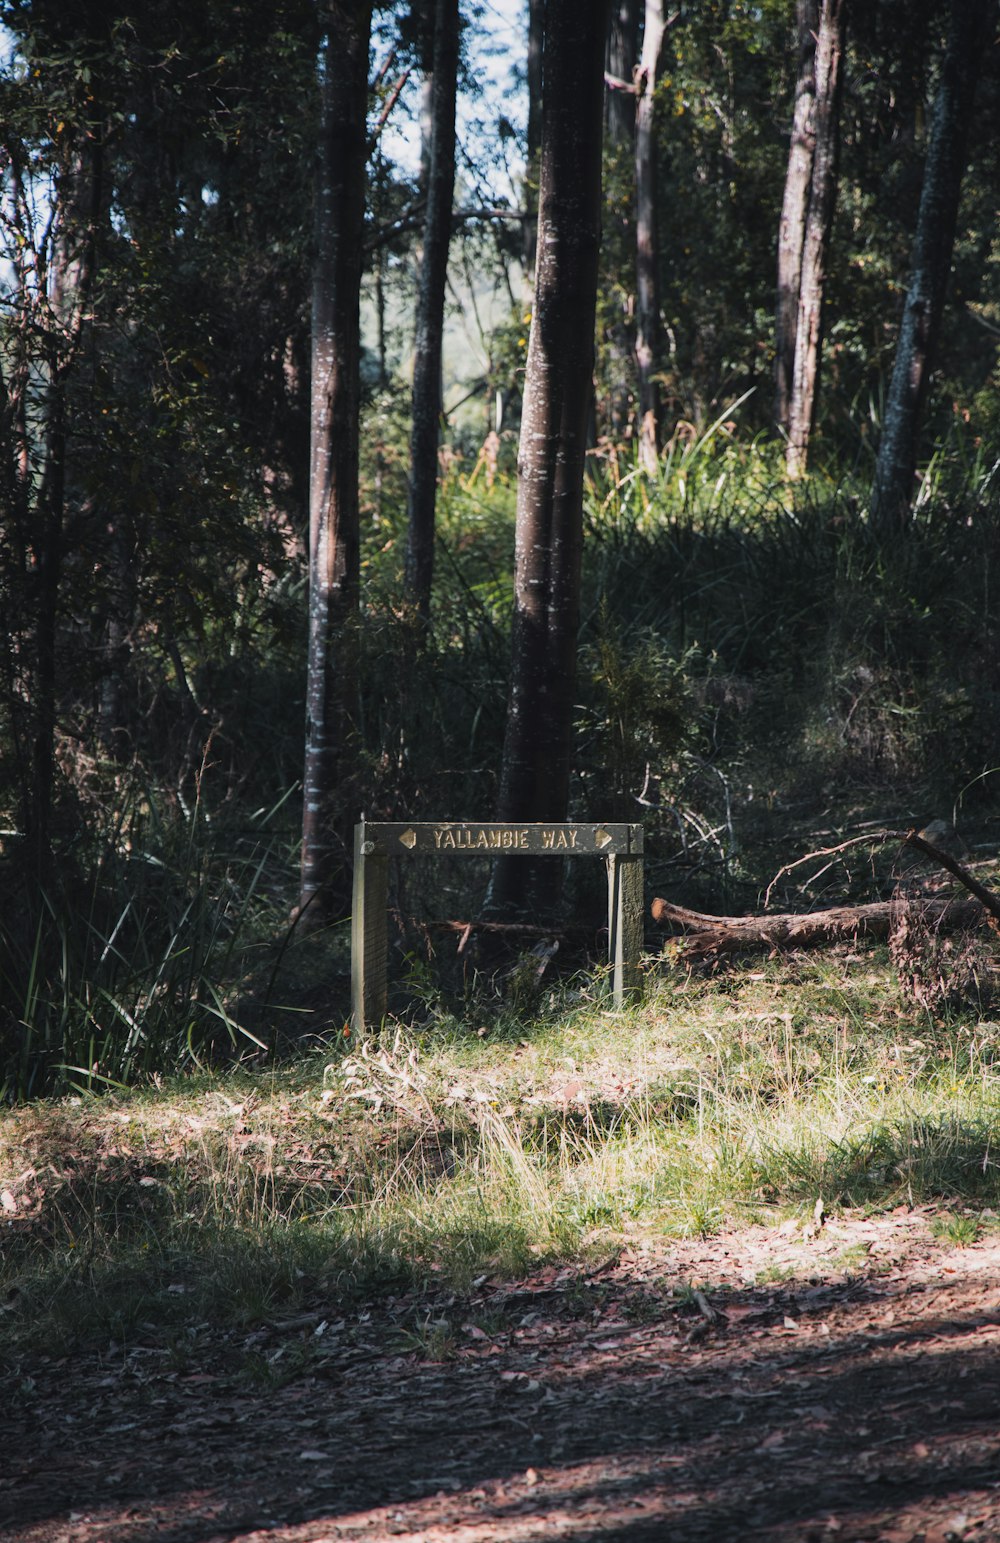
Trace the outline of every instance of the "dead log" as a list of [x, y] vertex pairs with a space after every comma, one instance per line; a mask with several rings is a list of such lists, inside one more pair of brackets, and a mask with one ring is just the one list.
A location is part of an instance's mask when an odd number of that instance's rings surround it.
[[[683, 956], [700, 957], [713, 954], [801, 947], [862, 938], [879, 940], [888, 937], [893, 913], [893, 901], [883, 901], [805, 913], [739, 916], [715, 916], [678, 907], [659, 897], [652, 902], [652, 916], [659, 925], [680, 929]], [[988, 912], [976, 898], [926, 898], [919, 902], [930, 923], [943, 930], [975, 929], [982, 924]]]

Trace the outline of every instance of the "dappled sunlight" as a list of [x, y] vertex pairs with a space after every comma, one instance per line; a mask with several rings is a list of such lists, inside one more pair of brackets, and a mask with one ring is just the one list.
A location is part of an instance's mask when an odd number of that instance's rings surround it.
[[[256, 1377], [219, 1342], [202, 1341], [195, 1366], [176, 1368], [136, 1351], [80, 1359], [46, 1371], [18, 1399], [29, 1418], [11, 1436], [0, 1515], [5, 1543], [51, 1543], [54, 1523], [71, 1543], [203, 1543], [218, 1537], [237, 1543], [331, 1543], [335, 1539], [408, 1539], [415, 1543], [535, 1543], [543, 1538], [713, 1541], [754, 1535], [829, 1543], [844, 1537], [991, 1538], [1000, 1513], [994, 1481], [1000, 1459], [1000, 1406], [992, 1373], [1000, 1343], [1000, 1243], [988, 1238], [965, 1249], [934, 1246], [925, 1215], [845, 1220], [843, 1241], [867, 1245], [865, 1274], [816, 1265], [803, 1277], [742, 1286], [803, 1241], [785, 1233], [737, 1235], [624, 1256], [618, 1268], [541, 1270], [517, 1285], [482, 1284], [470, 1297], [425, 1303], [452, 1335], [404, 1343], [391, 1305], [333, 1321], [314, 1311], [252, 1335], [261, 1371]], [[305, 1354], [283, 1379], [280, 1362]]]

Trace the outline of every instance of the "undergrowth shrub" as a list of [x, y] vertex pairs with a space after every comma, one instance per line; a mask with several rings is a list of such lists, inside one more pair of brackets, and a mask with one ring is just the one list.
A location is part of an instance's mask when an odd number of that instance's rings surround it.
[[[859, 795], [948, 811], [966, 784], [1000, 762], [999, 639], [992, 621], [991, 588], [1000, 553], [1000, 513], [995, 500], [929, 498], [891, 548], [877, 543], [867, 528], [860, 496], [818, 478], [792, 490], [778, 478], [771, 449], [727, 441], [687, 451], [684, 465], [667, 455], [660, 482], [642, 497], [632, 481], [593, 488], [588, 527], [586, 590], [589, 598], [585, 650], [600, 653], [602, 635], [646, 638], [689, 671], [689, 702], [702, 708], [703, 759], [712, 769], [716, 796], [706, 796], [712, 779], [699, 790], [701, 815], [724, 835], [729, 851], [750, 877], [740, 826], [761, 809], [761, 793], [784, 809]], [[654, 842], [670, 843], [677, 812], [642, 809]], [[645, 781], [645, 765], [632, 768], [631, 797], [637, 802]], [[977, 785], [987, 802], [993, 789]]]
[[51, 1092], [135, 1082], [267, 1046], [234, 1009], [236, 988], [252, 947], [274, 924], [274, 888], [283, 853], [283, 842], [269, 838], [266, 815], [258, 818], [255, 830], [214, 830], [197, 807], [185, 818], [159, 807], [149, 788], [111, 826], [89, 838], [47, 886], [11, 859], [4, 864], [6, 919], [0, 934], [0, 1097], [10, 1100]]

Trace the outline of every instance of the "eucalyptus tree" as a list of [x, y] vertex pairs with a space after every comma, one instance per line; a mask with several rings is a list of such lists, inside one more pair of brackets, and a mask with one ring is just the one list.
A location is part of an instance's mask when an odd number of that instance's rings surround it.
[[660, 415], [695, 427], [753, 384], [771, 351], [763, 336], [773, 307], [774, 236], [778, 221], [784, 160], [775, 122], [787, 93], [788, 0], [770, 0], [753, 7], [706, 0], [705, 5], [669, 7], [654, 97], [645, 102], [653, 117], [657, 161], [653, 226], [658, 244], [657, 271], [662, 344], [650, 376], [662, 399]]
[[528, 28], [526, 64], [527, 112], [525, 155], [525, 174], [523, 188], [524, 215], [522, 241], [522, 262], [525, 286], [530, 291], [533, 284], [537, 249], [538, 184], [542, 123], [543, 55], [545, 0], [528, 0]]
[[422, 252], [420, 262], [412, 392], [408, 510], [407, 582], [410, 599], [422, 623], [429, 618], [433, 573], [445, 294], [452, 227], [455, 174], [455, 121], [460, 31], [459, 0], [434, 0], [428, 14], [432, 29], [430, 129], [422, 191], [425, 201]]
[[662, 368], [662, 333], [659, 286], [659, 244], [657, 234], [657, 148], [655, 128], [656, 87], [662, 59], [667, 26], [663, 0], [645, 0], [645, 15], [641, 56], [636, 74], [635, 149], [636, 189], [636, 337], [635, 346], [638, 380], [640, 432], [640, 462], [647, 474], [654, 474], [657, 465], [661, 410], [657, 374]]
[[608, 227], [604, 245], [602, 318], [607, 342], [608, 426], [616, 441], [622, 441], [629, 431], [635, 384], [635, 352], [634, 329], [635, 297], [634, 268], [635, 238], [634, 202], [636, 162], [636, 86], [634, 76], [639, 50], [640, 22], [639, 0], [613, 0], [609, 22], [606, 62], [605, 124], [607, 137], [606, 204]]
[[815, 62], [818, 27], [818, 0], [796, 0], [797, 67], [788, 159], [777, 247], [777, 296], [775, 326], [775, 422], [787, 434], [792, 389], [803, 245], [815, 148], [816, 69]]
[[[222, 712], [197, 682], [223, 633], [229, 671], [261, 591], [282, 569], [296, 511], [295, 444], [300, 416], [300, 187], [291, 157], [313, 106], [309, 89], [288, 93], [308, 55], [309, 0], [243, 6], [152, 0], [138, 13], [99, 3], [71, 6], [28, 0], [5, 10], [11, 44], [0, 68], [0, 152], [4, 171], [0, 242], [0, 361], [3, 373], [0, 449], [9, 476], [0, 543], [0, 582], [7, 648], [1, 719], [4, 817], [44, 853], [55, 808], [64, 838], [104, 817], [128, 766], [184, 801]], [[237, 726], [230, 716], [226, 736], [236, 755]]]
[[631, 147], [634, 139], [636, 94], [633, 74], [639, 53], [640, 23], [640, 0], [612, 0], [606, 52], [606, 78], [605, 118], [607, 131], [613, 143]]
[[[582, 7], [574, 0], [545, 0], [542, 117], [537, 261], [519, 449], [511, 677], [497, 814], [504, 821], [565, 819], [568, 807], [581, 567], [583, 474], [592, 378], [601, 204], [603, 76], [608, 0]], [[492, 879], [490, 905], [500, 912], [517, 907], [529, 882], [534, 882], [537, 903], [555, 902], [555, 863], [543, 859], [529, 881], [524, 861], [500, 858]]]
[[[106, 92], [94, 77], [94, 61], [107, 55], [107, 32], [88, 13], [78, 44], [90, 67], [60, 57], [43, 89], [16, 92], [14, 79], [5, 80], [3, 243], [8, 272], [4, 323], [3, 400], [0, 415], [0, 456], [4, 498], [2, 583], [5, 617], [4, 695], [17, 784], [20, 826], [37, 873], [47, 881], [52, 860], [52, 810], [56, 760], [59, 624], [66, 558], [69, 497], [68, 441], [73, 429], [69, 396], [73, 376], [88, 356], [102, 231], [109, 207], [105, 177]], [[55, 135], [46, 134], [46, 116], [57, 102], [61, 122]]]
[[312, 328], [308, 638], [302, 834], [299, 913], [315, 922], [337, 905], [349, 862], [348, 834], [357, 790], [356, 755], [357, 640], [360, 548], [358, 489], [360, 376], [360, 307], [366, 186], [368, 69], [372, 0], [327, 0], [322, 60], [321, 116], [315, 162], [315, 257], [312, 290]]
[[[803, 23], [814, 33], [812, 126], [806, 126], [804, 136], [810, 142], [808, 196], [803, 200], [798, 193], [801, 182], [798, 168], [802, 147], [795, 143], [795, 124], [779, 245], [778, 351], [779, 412], [785, 407], [784, 394], [787, 389], [787, 436], [786, 465], [790, 476], [797, 477], [805, 470], [816, 405], [823, 326], [823, 307], [827, 257], [836, 198], [840, 108], [848, 0], [820, 0], [807, 17], [800, 16], [800, 40]], [[790, 389], [786, 374], [788, 350], [784, 311], [788, 300], [796, 293], [794, 344]], [[806, 52], [800, 41], [800, 58]], [[782, 259], [791, 271], [782, 270]]]
[[946, 45], [934, 107], [913, 244], [910, 279], [902, 314], [871, 495], [871, 521], [876, 530], [888, 535], [901, 531], [909, 521], [922, 415], [935, 354], [951, 267], [976, 86], [986, 50], [998, 24], [996, 0], [952, 0]]

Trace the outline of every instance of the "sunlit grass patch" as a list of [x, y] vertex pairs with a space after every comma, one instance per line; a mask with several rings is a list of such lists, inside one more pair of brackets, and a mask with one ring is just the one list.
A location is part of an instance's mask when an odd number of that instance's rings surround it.
[[517, 1278], [546, 1260], [569, 1260], [631, 1240], [692, 1236], [812, 1211], [938, 1201], [949, 1213], [982, 1215], [1000, 1207], [1000, 1072], [995, 1061], [995, 1025], [966, 1016], [939, 1022], [904, 1005], [881, 955], [779, 959], [753, 972], [653, 978], [643, 1007], [617, 1014], [577, 982], [551, 997], [540, 1020], [523, 1019], [518, 1036], [483, 1034], [479, 1015], [386, 1028], [358, 1045], [332, 1040], [281, 1071], [210, 1076], [134, 1093], [77, 1097], [6, 1111], [0, 1124], [4, 1243], [0, 1280], [10, 1341], [69, 1345], [82, 1336], [170, 1335], [195, 1320], [251, 1325], [318, 1297], [330, 1305], [361, 1302], [374, 1293], [444, 1286], [460, 1291], [479, 1278]]

